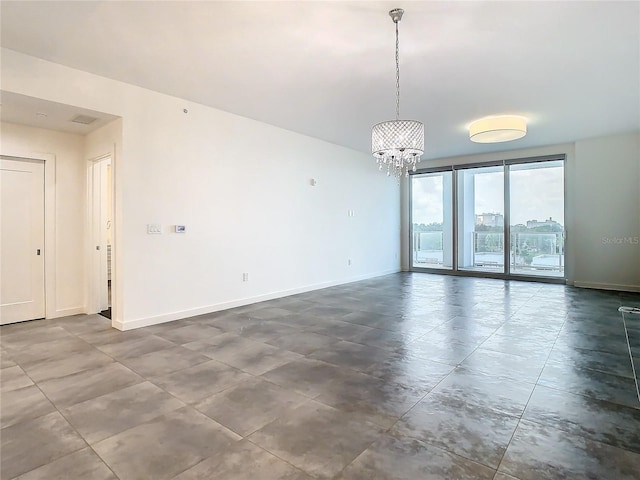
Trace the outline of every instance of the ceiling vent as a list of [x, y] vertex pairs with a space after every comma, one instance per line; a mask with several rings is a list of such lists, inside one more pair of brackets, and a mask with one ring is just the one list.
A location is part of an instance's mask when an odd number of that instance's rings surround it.
[[85, 125], [88, 125], [92, 123], [97, 120], [97, 118], [85, 115], [80, 115], [75, 116], [71, 121], [71, 122]]

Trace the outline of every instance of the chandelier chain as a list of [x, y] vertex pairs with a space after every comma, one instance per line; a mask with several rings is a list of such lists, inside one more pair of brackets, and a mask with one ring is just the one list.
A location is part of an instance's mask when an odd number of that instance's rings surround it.
[[395, 22], [396, 44], [395, 58], [396, 64], [396, 120], [399, 120], [400, 116], [400, 80], [399, 57], [399, 33], [398, 22]]

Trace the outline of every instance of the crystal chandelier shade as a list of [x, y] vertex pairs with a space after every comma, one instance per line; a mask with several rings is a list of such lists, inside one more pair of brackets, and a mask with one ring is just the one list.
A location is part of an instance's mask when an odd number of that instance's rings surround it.
[[386, 166], [388, 175], [394, 174], [397, 178], [404, 173], [407, 174], [409, 169], [416, 171], [416, 163], [420, 161], [420, 157], [424, 150], [424, 127], [422, 123], [411, 120], [397, 120], [379, 123], [372, 128], [372, 152], [381, 170]]
[[420, 122], [412, 120], [399, 120], [400, 102], [399, 40], [398, 31], [398, 24], [404, 12], [402, 9], [395, 9], [388, 12], [395, 24], [396, 40], [396, 119], [392, 121], [380, 122], [372, 128], [372, 154], [376, 159], [381, 171], [386, 165], [388, 177], [392, 175], [399, 178], [403, 175], [408, 176], [409, 170], [416, 171], [416, 165], [424, 151], [424, 125]]

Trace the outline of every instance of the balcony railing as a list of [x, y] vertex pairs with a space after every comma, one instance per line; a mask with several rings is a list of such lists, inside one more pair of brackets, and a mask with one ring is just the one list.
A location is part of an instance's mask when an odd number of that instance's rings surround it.
[[[519, 232], [511, 234], [510, 257], [510, 268], [512, 273], [523, 273], [542, 274], [546, 271], [555, 276], [564, 272], [564, 234], [560, 232]], [[504, 270], [504, 234], [499, 232], [481, 232], [473, 231], [470, 238], [472, 243], [471, 262], [467, 261], [468, 265], [462, 265], [462, 268], [495, 269]], [[431, 232], [415, 232], [413, 246], [413, 264], [430, 268], [446, 268], [444, 259], [452, 257], [444, 250], [443, 232], [439, 231]]]
[[444, 244], [442, 231], [433, 231], [429, 232], [414, 232], [413, 243], [413, 264], [423, 266], [427, 268], [442, 268], [444, 265]]
[[512, 270], [516, 269], [538, 271], [549, 271], [564, 272], [564, 232], [535, 233], [521, 232], [511, 234], [511, 241], [510, 262], [512, 266]]

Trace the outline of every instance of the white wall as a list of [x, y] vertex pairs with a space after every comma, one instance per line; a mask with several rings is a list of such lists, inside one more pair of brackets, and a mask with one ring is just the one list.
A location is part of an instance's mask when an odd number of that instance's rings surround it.
[[[55, 193], [54, 202], [50, 202], [47, 208], [55, 207], [54, 218], [55, 222], [53, 252], [45, 251], [46, 256], [53, 254], [55, 267], [55, 283], [52, 288], [47, 288], [47, 316], [51, 317], [75, 314], [84, 312], [85, 263], [83, 254], [85, 237], [85, 176], [83, 156], [84, 138], [78, 135], [7, 123], [2, 123], [0, 127], [1, 138], [0, 153], [4, 155], [33, 156], [40, 158], [42, 153], [51, 155], [56, 163], [53, 172], [55, 179], [47, 179], [47, 187], [55, 185]], [[51, 280], [47, 269], [47, 284]], [[46, 176], [53, 171], [47, 168]]]
[[575, 183], [575, 220], [573, 248], [577, 259], [573, 281], [579, 286], [640, 291], [640, 133], [631, 134], [577, 141], [575, 145], [576, 156]]
[[[263, 299], [392, 272], [399, 270], [400, 194], [396, 182], [379, 173], [371, 156], [252, 120], [3, 49], [2, 54], [2, 86], [4, 90], [122, 116], [121, 135], [115, 158], [116, 209], [115, 213], [116, 261], [115, 281], [120, 306], [114, 313], [114, 326], [126, 329]], [[162, 223], [163, 235], [146, 235], [147, 223]], [[187, 225], [186, 235], [170, 232], [175, 224]], [[249, 272], [250, 282], [242, 282], [242, 272]], [[355, 217], [347, 216], [349, 210], [355, 210]], [[310, 178], [318, 180], [312, 188]]]
[[[640, 133], [627, 134], [577, 141], [573, 144], [556, 145], [544, 147], [439, 159], [421, 163], [423, 168], [559, 154], [566, 154], [565, 202], [566, 236], [566, 277], [569, 284], [584, 287], [640, 291], [640, 240], [636, 241], [640, 236]], [[409, 211], [408, 182], [403, 182], [402, 197], [402, 270], [409, 270]]]

